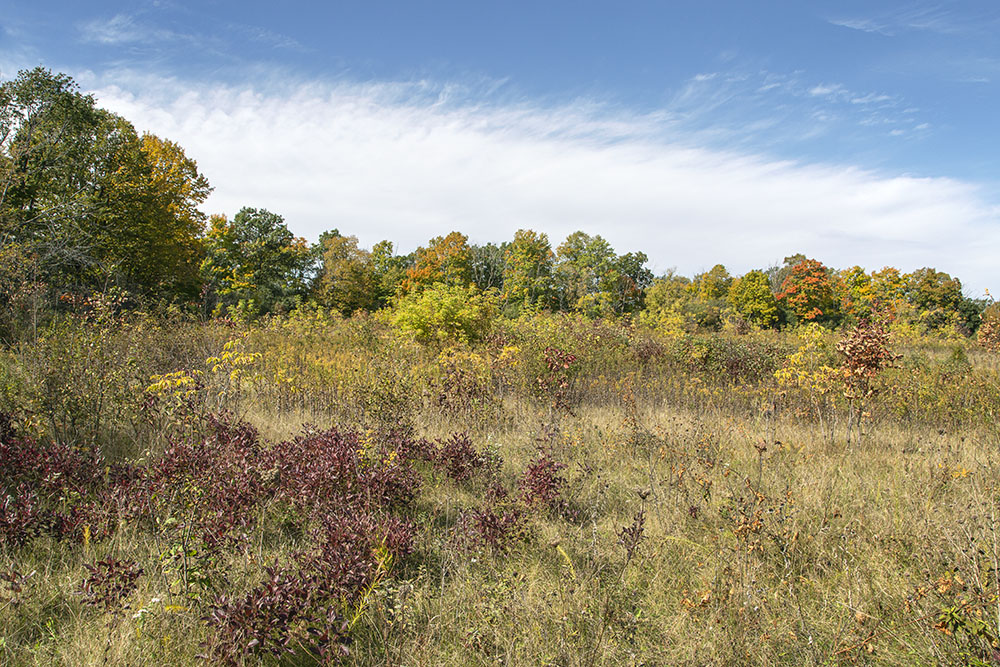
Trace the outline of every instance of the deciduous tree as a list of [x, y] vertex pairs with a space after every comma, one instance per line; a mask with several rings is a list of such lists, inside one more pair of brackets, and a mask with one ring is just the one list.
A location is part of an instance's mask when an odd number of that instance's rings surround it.
[[516, 232], [513, 241], [507, 247], [504, 267], [502, 299], [514, 314], [524, 309], [546, 308], [551, 306], [553, 297], [553, 278], [554, 256], [546, 234], [523, 229]]
[[417, 249], [413, 266], [409, 268], [402, 284], [402, 293], [411, 293], [437, 283], [449, 285], [468, 286], [472, 281], [471, 253], [467, 236], [458, 232], [452, 232], [445, 236], [432, 238], [427, 247], [421, 247]]
[[811, 259], [804, 259], [792, 266], [790, 271], [782, 282], [781, 291], [776, 297], [779, 303], [789, 309], [799, 321], [814, 321], [824, 323], [834, 323], [838, 316], [837, 302], [834, 285], [828, 269], [819, 261]]
[[206, 240], [206, 256], [201, 267], [203, 277], [219, 297], [218, 306], [225, 308], [234, 306], [251, 315], [291, 308], [305, 296], [313, 266], [313, 256], [304, 239], [295, 237], [285, 224], [281, 216], [262, 209], [242, 208], [231, 222], [224, 216], [212, 216]]
[[778, 307], [776, 299], [771, 291], [770, 282], [766, 274], [758, 269], [749, 272], [734, 282], [727, 293], [727, 299], [731, 306], [751, 325], [762, 328], [771, 327], [777, 322], [778, 314]]

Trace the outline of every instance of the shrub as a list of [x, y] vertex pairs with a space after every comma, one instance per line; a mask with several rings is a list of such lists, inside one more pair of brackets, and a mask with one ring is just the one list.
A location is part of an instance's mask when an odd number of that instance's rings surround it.
[[107, 611], [113, 611], [127, 606], [126, 600], [136, 588], [138, 578], [142, 575], [143, 571], [136, 561], [109, 559], [83, 565], [91, 573], [81, 584], [80, 591], [86, 604], [96, 606], [101, 606]]
[[498, 297], [494, 289], [481, 292], [474, 286], [464, 287], [439, 283], [420, 291], [409, 294], [398, 301], [389, 319], [400, 331], [412, 335], [421, 343], [442, 345], [450, 343], [477, 341], [488, 333], [498, 309]]
[[984, 310], [981, 316], [981, 322], [977, 336], [979, 344], [986, 349], [993, 352], [1000, 352], [1000, 304], [994, 304]]

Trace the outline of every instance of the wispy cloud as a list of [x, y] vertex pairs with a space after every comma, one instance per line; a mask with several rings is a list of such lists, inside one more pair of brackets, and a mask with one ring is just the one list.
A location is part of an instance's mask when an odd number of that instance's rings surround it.
[[886, 26], [869, 19], [845, 18], [839, 19], [828, 19], [828, 22], [834, 25], [870, 33], [876, 33], [891, 37], [895, 33]]
[[228, 29], [233, 32], [250, 39], [255, 42], [279, 49], [285, 49], [300, 52], [306, 52], [309, 50], [299, 41], [287, 35], [276, 32], [260, 26], [249, 25], [240, 23], [232, 23], [228, 25]]
[[[101, 103], [132, 119], [138, 127], [178, 140], [216, 187], [208, 208], [231, 213], [250, 204], [283, 213], [294, 231], [313, 238], [332, 226], [359, 236], [366, 245], [387, 237], [406, 251], [438, 234], [461, 229], [478, 242], [505, 240], [521, 226], [548, 233], [555, 242], [577, 229], [604, 235], [620, 250], [642, 249], [659, 271], [674, 266], [689, 274], [721, 261], [740, 273], [801, 250], [837, 267], [858, 263], [875, 268], [888, 264], [907, 270], [928, 264], [955, 273], [977, 290], [995, 278], [993, 251], [1000, 242], [1000, 212], [975, 185], [954, 180], [878, 173], [850, 166], [779, 161], [758, 153], [704, 147], [672, 113], [637, 115], [585, 101], [554, 107], [477, 100], [457, 88], [428, 82], [300, 84], [278, 90], [233, 86], [187, 86], [183, 82], [135, 79], [126, 89], [107, 84], [94, 86]], [[967, 245], [975, 237], [979, 251]]]
[[105, 45], [119, 45], [141, 43], [161, 42], [177, 38], [178, 34], [171, 31], [145, 24], [140, 22], [133, 16], [125, 14], [119, 14], [107, 19], [95, 19], [82, 23], [79, 27], [81, 39], [85, 42], [95, 43]]
[[677, 92], [666, 107], [676, 125], [687, 132], [699, 135], [699, 141], [731, 146], [736, 145], [755, 150], [763, 146], [781, 146], [785, 148], [806, 143], [826, 135], [838, 134], [841, 143], [856, 139], [863, 144], [865, 128], [875, 125], [893, 125], [907, 133], [912, 126], [921, 122], [919, 109], [908, 105], [902, 97], [882, 91], [856, 91], [838, 82], [810, 81], [807, 72], [797, 71], [783, 73], [766, 70], [734, 70], [698, 74], [692, 77]]
[[809, 95], [816, 97], [840, 97], [848, 92], [839, 84], [820, 84], [809, 89]]
[[891, 37], [907, 31], [923, 31], [956, 36], [968, 33], [990, 33], [1000, 24], [1000, 13], [995, 9], [980, 11], [970, 11], [968, 7], [963, 7], [959, 10], [952, 10], [938, 3], [919, 3], [895, 9], [872, 12], [869, 16], [857, 16], [828, 18], [827, 22], [834, 25], [860, 31]]

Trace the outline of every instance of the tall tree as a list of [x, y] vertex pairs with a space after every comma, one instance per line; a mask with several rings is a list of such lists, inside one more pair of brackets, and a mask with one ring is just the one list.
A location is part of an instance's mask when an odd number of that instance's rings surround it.
[[777, 322], [778, 314], [778, 308], [776, 300], [771, 290], [769, 278], [763, 271], [755, 270], [747, 273], [732, 284], [727, 295], [727, 299], [732, 306], [747, 322], [756, 327], [765, 328], [773, 326]]
[[392, 297], [398, 293], [408, 270], [413, 264], [413, 255], [395, 255], [393, 243], [383, 239], [372, 248], [372, 263], [378, 290], [378, 307], [382, 308], [388, 304]]
[[506, 257], [509, 245], [505, 242], [500, 244], [489, 243], [482, 245], [470, 245], [470, 259], [472, 282], [482, 291], [493, 289], [502, 291], [504, 280]]
[[146, 293], [170, 294], [180, 291], [192, 296], [198, 286], [196, 277], [204, 219], [198, 208], [210, 191], [208, 182], [179, 146], [151, 135], [140, 137], [126, 119], [95, 107], [93, 97], [81, 94], [71, 78], [39, 68], [21, 72], [15, 80], [0, 84], [0, 238], [4, 244], [20, 244], [24, 255], [37, 258], [39, 271], [56, 290], [99, 288], [113, 282]]
[[614, 274], [610, 277], [613, 281], [613, 299], [612, 303], [614, 312], [619, 315], [637, 312], [643, 308], [645, 291], [652, 284], [653, 274], [645, 265], [648, 259], [645, 253], [639, 252], [630, 252], [616, 258], [614, 265]]
[[314, 257], [304, 239], [294, 236], [280, 216], [264, 209], [242, 208], [231, 222], [223, 215], [212, 216], [206, 240], [206, 255], [201, 267], [203, 278], [218, 296], [218, 311], [234, 306], [251, 315], [290, 309], [306, 295], [311, 274], [314, 269]]
[[693, 286], [699, 298], [707, 301], [720, 300], [725, 299], [733, 280], [725, 266], [721, 264], [717, 264], [709, 271], [696, 275], [693, 282]]
[[103, 274], [147, 294], [196, 296], [199, 284], [199, 265], [202, 258], [205, 215], [198, 209], [211, 191], [207, 180], [177, 144], [149, 134], [139, 137], [129, 123], [118, 117], [108, 116], [106, 137], [113, 138], [104, 156], [107, 161], [97, 180], [88, 238], [94, 258]]
[[510, 311], [516, 313], [525, 309], [546, 308], [551, 305], [553, 293], [553, 277], [554, 255], [546, 234], [522, 229], [516, 232], [513, 241], [507, 246], [503, 276], [503, 287], [502, 298]]
[[811, 259], [803, 259], [791, 267], [781, 286], [781, 291], [776, 297], [779, 303], [788, 308], [799, 321], [814, 321], [824, 323], [834, 323], [839, 316], [838, 305], [833, 282], [829, 270], [819, 261]]
[[840, 309], [846, 317], [855, 322], [870, 318], [880, 307], [872, 277], [861, 266], [854, 266], [837, 272], [836, 285], [839, 289]]
[[555, 270], [557, 297], [561, 309], [566, 310], [574, 309], [592, 314], [599, 314], [610, 309], [611, 294], [605, 289], [608, 285], [607, 278], [612, 271], [616, 255], [611, 245], [599, 235], [591, 236], [580, 230], [569, 235], [557, 250], [558, 260]]
[[91, 96], [81, 94], [72, 78], [40, 68], [21, 71], [15, 79], [0, 84], [0, 232], [5, 243], [12, 239], [43, 242], [48, 232], [55, 230], [54, 236], [59, 236], [58, 228], [76, 220], [88, 202], [86, 195], [92, 184], [88, 167], [92, 158], [92, 147], [99, 134], [102, 118]]
[[413, 266], [409, 268], [401, 287], [403, 293], [409, 293], [437, 283], [464, 287], [472, 283], [471, 253], [467, 236], [458, 232], [452, 232], [445, 236], [432, 238], [427, 247], [421, 247], [417, 249]]
[[379, 287], [371, 252], [358, 247], [358, 239], [354, 236], [331, 236], [323, 239], [322, 267], [316, 297], [319, 302], [334, 308], [347, 317], [358, 310], [374, 310], [378, 308], [379, 294]]

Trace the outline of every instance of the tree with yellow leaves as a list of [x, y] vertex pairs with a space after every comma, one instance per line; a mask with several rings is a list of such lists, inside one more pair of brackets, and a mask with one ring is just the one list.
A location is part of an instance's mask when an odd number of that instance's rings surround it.
[[414, 265], [408, 269], [400, 290], [402, 294], [412, 293], [438, 283], [452, 286], [467, 287], [472, 281], [471, 253], [467, 236], [458, 232], [452, 232], [445, 236], [432, 238], [426, 247], [419, 247], [416, 252]]

